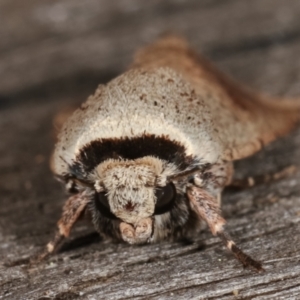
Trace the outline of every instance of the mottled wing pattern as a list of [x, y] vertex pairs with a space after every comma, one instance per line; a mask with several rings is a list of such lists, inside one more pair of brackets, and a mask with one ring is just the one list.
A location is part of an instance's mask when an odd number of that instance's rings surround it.
[[192, 86], [196, 93], [206, 101], [209, 109], [214, 128], [217, 134], [222, 151], [220, 159], [229, 161], [243, 158], [251, 155], [273, 140], [291, 130], [298, 123], [300, 116], [300, 101], [283, 99], [273, 99], [254, 92], [239, 84], [219, 71], [201, 56], [195, 54], [184, 39], [176, 36], [168, 36], [159, 40], [155, 43], [139, 51], [136, 56], [132, 68], [139, 68], [154, 69], [160, 67], [170, 67], [182, 75]]

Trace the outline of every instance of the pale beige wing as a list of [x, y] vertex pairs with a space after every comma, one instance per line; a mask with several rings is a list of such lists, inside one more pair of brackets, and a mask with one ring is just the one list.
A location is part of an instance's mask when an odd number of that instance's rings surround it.
[[206, 60], [192, 51], [185, 40], [176, 36], [168, 36], [159, 40], [153, 44], [142, 49], [137, 53], [132, 68], [148, 68], [169, 67], [180, 73], [203, 98], [203, 89], [213, 103], [207, 102], [210, 107], [214, 126], [218, 136], [222, 151], [221, 159], [228, 160], [237, 160], [251, 155], [276, 138], [290, 131], [298, 122], [300, 118], [300, 101], [290, 101], [287, 99], [272, 99], [254, 92], [239, 84], [219, 71]]

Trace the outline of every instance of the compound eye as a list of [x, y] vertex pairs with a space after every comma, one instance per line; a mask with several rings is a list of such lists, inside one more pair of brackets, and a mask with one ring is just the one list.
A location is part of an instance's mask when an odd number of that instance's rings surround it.
[[101, 205], [102, 205], [107, 208], [110, 209], [109, 203], [108, 202], [108, 198], [105, 192], [99, 192], [101, 193], [97, 193], [97, 199], [99, 203], [100, 201]]
[[97, 209], [99, 210], [102, 215], [110, 219], [117, 219], [117, 217], [111, 212], [110, 207], [106, 193], [106, 192], [95, 193], [95, 201]]
[[176, 198], [176, 189], [173, 183], [168, 183], [166, 186], [157, 188], [155, 192], [155, 195], [157, 200], [155, 208], [155, 214], [162, 214], [170, 210], [172, 207]]

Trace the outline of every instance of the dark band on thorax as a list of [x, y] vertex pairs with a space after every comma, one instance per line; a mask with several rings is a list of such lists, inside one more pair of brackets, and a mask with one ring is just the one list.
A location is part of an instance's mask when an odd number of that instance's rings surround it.
[[77, 156], [74, 162], [70, 167], [70, 174], [78, 178], [83, 178], [99, 164], [108, 159], [134, 159], [141, 158], [145, 156], [153, 156], [176, 164], [179, 170], [184, 170], [190, 166], [193, 162], [193, 158], [186, 155], [186, 148], [178, 142], [170, 139], [166, 136], [157, 136], [150, 134], [132, 138], [112, 138], [97, 140], [91, 142], [83, 148]]

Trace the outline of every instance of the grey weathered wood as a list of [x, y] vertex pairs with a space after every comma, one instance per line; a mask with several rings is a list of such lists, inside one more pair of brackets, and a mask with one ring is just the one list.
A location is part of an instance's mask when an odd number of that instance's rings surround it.
[[[167, 30], [184, 33], [197, 48], [213, 59], [221, 68], [253, 86], [274, 94], [289, 95], [300, 95], [300, 19], [300, 3], [296, 0], [254, 0], [250, 2], [246, 0], [140, 1], [71, 0], [61, 1], [37, 1], [1, 0], [0, 5], [0, 94], [3, 106], [0, 112], [0, 260], [0, 299], [165, 299], [300, 299], [300, 172], [285, 180], [240, 191], [225, 191], [223, 209], [231, 234], [248, 253], [263, 261], [267, 272], [259, 275], [243, 269], [226, 251], [218, 240], [205, 231], [193, 244], [167, 243], [137, 247], [100, 241], [88, 223], [79, 223], [69, 241], [59, 254], [37, 267], [27, 270], [21, 262], [44, 245], [51, 236], [64, 199], [64, 191], [54, 180], [48, 167], [48, 161], [53, 145], [52, 119], [62, 107], [82, 101], [100, 83], [124, 69], [136, 48]], [[299, 165], [300, 129], [275, 143], [259, 154], [237, 164], [237, 177], [274, 171], [292, 164]], [[19, 266], [7, 267], [5, 262], [20, 260]]]
[[[0, 68], [0, 92], [7, 94], [12, 90], [17, 91], [51, 80], [73, 76], [83, 72], [92, 72], [103, 78], [106, 74], [116, 73], [127, 66], [135, 49], [145, 43], [151, 41], [160, 34], [167, 31], [179, 32], [188, 37], [198, 48], [221, 63], [231, 59], [230, 69], [240, 77], [258, 87], [266, 87], [257, 78], [259, 74], [266, 74], [271, 88], [273, 84], [272, 76], [283, 69], [286, 63], [291, 67], [288, 58], [299, 51], [300, 22], [299, 17], [300, 4], [295, 0], [256, 0], [250, 1], [225, 0], [221, 1], [215, 0], [165, 1], [150, 1], [146, 3], [136, 0], [131, 0], [126, 2], [101, 0], [102, 1], [90, 0], [84, 2], [71, 0], [53, 2], [52, 0], [42, 1], [31, 0], [22, 5], [20, 1], [2, 0], [0, 6], [0, 51], [1, 55]], [[296, 76], [299, 80], [299, 60], [287, 74], [288, 80]], [[256, 51], [256, 58], [263, 62], [255, 66], [249, 63], [248, 56], [252, 56]], [[248, 71], [242, 72], [239, 58], [241, 58]], [[283, 51], [279, 43], [294, 45]], [[280, 92], [285, 92], [287, 86], [278, 82]], [[299, 44], [295, 49], [294, 43]], [[289, 84], [289, 89], [294, 87]]]

